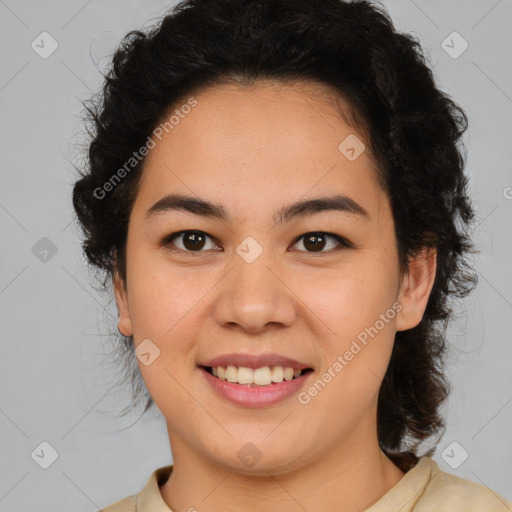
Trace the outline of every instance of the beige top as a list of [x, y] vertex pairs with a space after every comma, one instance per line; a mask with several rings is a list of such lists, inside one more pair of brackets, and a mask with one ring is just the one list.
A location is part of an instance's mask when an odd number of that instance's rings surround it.
[[[414, 468], [408, 471], [396, 485], [392, 488], [380, 499], [364, 512], [503, 512], [512, 511], [512, 502], [508, 501], [485, 486], [456, 476], [441, 470], [433, 459], [427, 456], [422, 456]], [[173, 512], [162, 499], [159, 488], [170, 476], [173, 465], [157, 468], [151, 475], [144, 488], [136, 495], [130, 496], [102, 509], [105, 512]]]

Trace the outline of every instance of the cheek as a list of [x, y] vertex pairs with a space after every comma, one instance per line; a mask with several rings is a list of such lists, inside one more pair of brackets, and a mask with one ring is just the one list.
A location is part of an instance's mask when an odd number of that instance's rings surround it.
[[322, 361], [321, 374], [317, 375], [321, 382], [311, 391], [314, 396], [317, 392], [319, 397], [310, 399], [317, 404], [312, 406], [321, 414], [332, 407], [338, 410], [351, 411], [351, 417], [356, 418], [365, 411], [376, 397], [387, 367], [392, 350], [395, 332], [395, 318], [400, 306], [395, 302], [396, 276], [390, 264], [386, 266], [369, 263], [358, 267], [354, 266], [347, 272], [339, 272], [312, 288], [307, 304], [317, 315], [317, 330], [321, 329], [324, 335], [318, 338]]
[[[198, 314], [201, 303], [199, 299], [205, 295], [207, 283], [182, 275], [174, 269], [169, 273], [169, 267], [148, 256], [135, 259], [131, 284], [130, 311], [133, 321], [134, 338], [136, 346], [148, 338], [158, 349], [158, 356], [147, 366], [139, 362], [139, 368], [148, 390], [156, 405], [162, 412], [166, 418], [172, 418], [173, 424], [178, 425], [182, 420], [181, 415], [175, 411], [189, 410], [194, 407], [193, 401], [183, 385], [191, 380], [191, 371], [195, 371], [197, 342]], [[138, 267], [136, 261], [141, 263]]]
[[[361, 331], [374, 325], [377, 320], [391, 308], [395, 300], [398, 277], [390, 265], [375, 264], [370, 261], [365, 261], [361, 258], [359, 262], [352, 264], [323, 276], [319, 279], [306, 279], [297, 282], [298, 290], [298, 295], [305, 298], [304, 302], [317, 316], [325, 325], [326, 337], [335, 339], [333, 346], [337, 349], [336, 339], [341, 343], [347, 340], [356, 338]], [[390, 330], [387, 322], [385, 330]], [[394, 316], [392, 310], [389, 316]]]
[[182, 330], [184, 320], [194, 315], [194, 310], [203, 295], [214, 285], [215, 281], [211, 271], [198, 266], [189, 268], [171, 264], [160, 251], [137, 249], [132, 252], [132, 256], [128, 269], [130, 314], [132, 319], [134, 331], [138, 337], [154, 337], [158, 339], [171, 336], [173, 331]]
[[220, 279], [220, 275], [207, 265], [191, 266], [191, 267], [171, 265], [161, 252], [138, 248], [131, 253], [128, 268], [130, 313], [136, 346], [148, 338], [158, 347], [159, 355], [149, 366], [139, 363], [141, 372], [151, 394], [159, 407], [160, 397], [173, 403], [182, 399], [179, 393], [180, 387], [173, 377], [181, 381], [190, 379], [190, 372], [195, 370], [197, 355], [197, 344], [200, 326], [204, 324], [207, 311], [204, 306], [209, 292]]

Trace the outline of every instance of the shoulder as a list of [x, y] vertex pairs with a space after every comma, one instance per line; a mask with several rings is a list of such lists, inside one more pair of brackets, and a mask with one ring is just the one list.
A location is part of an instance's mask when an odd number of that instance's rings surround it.
[[172, 464], [167, 466], [163, 466], [154, 470], [149, 477], [143, 489], [136, 494], [129, 496], [101, 509], [101, 512], [156, 512], [156, 509], [168, 511], [170, 510], [164, 502], [160, 493], [160, 487], [169, 477], [173, 468]]
[[429, 457], [426, 457], [425, 465], [430, 467], [431, 473], [430, 479], [413, 510], [417, 512], [455, 512], [459, 511], [470, 512], [512, 512], [512, 503], [491, 489], [481, 484], [454, 475], [441, 470], [435, 461]]
[[116, 502], [108, 506], [101, 509], [101, 512], [136, 512], [136, 501], [137, 495], [133, 495], [128, 497], [127, 497]]

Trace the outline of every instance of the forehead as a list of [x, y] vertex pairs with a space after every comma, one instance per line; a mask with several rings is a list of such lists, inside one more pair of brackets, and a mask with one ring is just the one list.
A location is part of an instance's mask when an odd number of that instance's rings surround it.
[[[180, 192], [224, 202], [237, 197], [241, 206], [255, 202], [261, 206], [266, 200], [282, 204], [288, 196], [292, 201], [310, 194], [317, 196], [336, 192], [366, 198], [366, 204], [373, 202], [379, 207], [380, 194], [373, 160], [365, 133], [354, 126], [350, 105], [326, 85], [314, 83], [279, 83], [262, 81], [251, 85], [227, 84], [211, 87], [193, 95], [196, 105], [191, 109], [179, 110], [188, 100], [175, 104], [169, 112], [178, 122], [162, 134], [147, 156], [138, 193], [147, 201], [159, 199], [164, 193]], [[345, 140], [360, 153], [355, 159], [347, 158]]]
[[[259, 144], [282, 143], [285, 151], [293, 137], [301, 142], [307, 139], [315, 142], [320, 153], [332, 140], [326, 140], [324, 145], [318, 145], [319, 139], [329, 132], [335, 143], [341, 132], [356, 133], [363, 140], [366, 136], [366, 127], [356, 128], [355, 109], [342, 94], [329, 85], [311, 81], [281, 82], [274, 79], [262, 79], [250, 84], [228, 82], [200, 89], [194, 96], [197, 106], [179, 121], [180, 131], [176, 125], [172, 130], [176, 136], [190, 137], [189, 129], [201, 135], [201, 144], [213, 140], [216, 145], [229, 146], [235, 150], [240, 149], [235, 142], [244, 142], [246, 149]], [[177, 113], [187, 100], [183, 98], [174, 104], [169, 110], [168, 114]], [[319, 136], [315, 137], [313, 132], [319, 132]]]

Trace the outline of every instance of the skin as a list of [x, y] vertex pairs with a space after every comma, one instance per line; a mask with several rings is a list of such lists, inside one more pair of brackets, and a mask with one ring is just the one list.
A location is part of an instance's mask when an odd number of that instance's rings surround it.
[[[259, 82], [250, 86], [232, 85], [214, 86], [194, 96], [199, 104], [157, 143], [147, 157], [140, 187], [130, 218], [127, 242], [127, 279], [114, 278], [120, 330], [133, 337], [136, 346], [149, 337], [161, 353], [148, 367], [138, 362], [148, 390], [166, 420], [175, 465], [171, 477], [160, 488], [165, 503], [176, 512], [193, 508], [203, 511], [339, 511], [361, 511], [370, 506], [400, 481], [405, 474], [384, 455], [378, 444], [376, 426], [377, 395], [388, 364], [396, 331], [414, 328], [422, 318], [435, 277], [436, 253], [425, 251], [412, 260], [408, 274], [400, 275], [393, 219], [388, 198], [377, 182], [365, 134], [348, 125], [333, 105], [333, 91], [319, 84]], [[359, 333], [376, 322], [397, 301], [403, 309], [305, 406], [293, 396], [271, 406], [255, 409], [237, 406], [214, 393], [196, 365], [221, 354], [275, 352], [303, 361], [315, 369], [314, 382], [345, 352]], [[369, 220], [347, 212], [323, 212], [280, 225], [274, 223], [273, 212], [295, 201], [338, 194], [349, 196], [369, 212]], [[222, 204], [233, 217], [232, 223], [179, 211], [167, 212], [145, 220], [145, 212], [167, 193], [181, 193]], [[199, 230], [208, 235], [201, 253], [188, 248], [182, 236], [174, 240], [174, 252], [160, 243], [166, 236], [184, 230]], [[313, 231], [336, 233], [354, 244], [346, 249], [328, 236], [320, 254], [304, 244], [303, 235]], [[355, 160], [350, 162], [337, 147], [350, 134], [355, 134], [368, 148]], [[248, 235], [256, 239], [264, 252], [250, 265], [235, 250]], [[261, 459], [249, 469], [236, 454], [249, 441], [261, 452]]]

